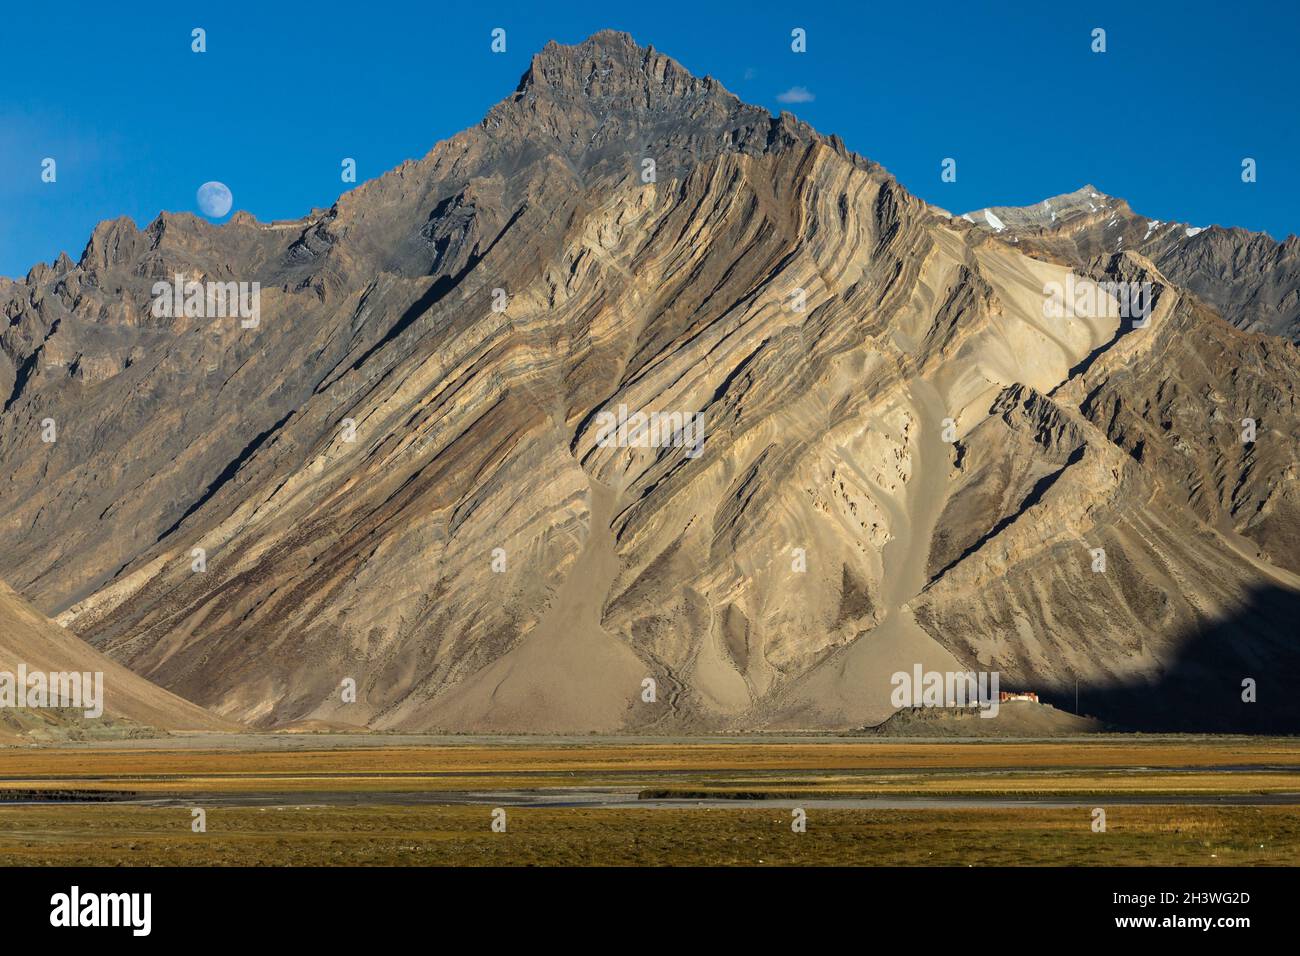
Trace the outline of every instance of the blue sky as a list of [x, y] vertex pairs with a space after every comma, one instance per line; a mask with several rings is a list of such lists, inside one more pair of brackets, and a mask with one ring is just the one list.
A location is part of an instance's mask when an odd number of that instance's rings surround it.
[[[1090, 182], [1153, 218], [1263, 229], [1279, 239], [1300, 229], [1300, 131], [1294, 46], [1300, 23], [1296, 3], [1109, 2], [705, 3], [400, 3], [315, 0], [309, 4], [219, 2], [14, 4], [3, 16], [7, 44], [0, 96], [0, 275], [19, 276], [64, 250], [76, 259], [96, 222], [126, 213], [143, 226], [161, 210], [197, 212], [194, 191], [207, 180], [224, 181], [234, 193], [234, 206], [265, 220], [296, 217], [338, 198], [342, 157], [355, 157], [360, 181], [375, 176], [481, 119], [489, 107], [512, 92], [532, 53], [553, 38], [571, 44], [604, 27], [622, 29], [678, 60], [695, 74], [712, 74], [743, 99], [780, 111], [779, 94], [802, 86], [813, 99], [783, 107], [890, 169], [913, 192], [956, 213], [988, 205], [1027, 204]], [[940, 163], [947, 156], [958, 160], [956, 183], [940, 182]], [[807, 29], [808, 53], [791, 53], [790, 30]], [[489, 52], [492, 28], [507, 29], [507, 53]], [[1092, 28], [1107, 30], [1107, 53], [1090, 52]], [[1242, 158], [1257, 160], [1258, 182], [1241, 183]], [[190, 52], [193, 27], [207, 30], [207, 53]], [[40, 181], [45, 156], [58, 161], [56, 183]]]

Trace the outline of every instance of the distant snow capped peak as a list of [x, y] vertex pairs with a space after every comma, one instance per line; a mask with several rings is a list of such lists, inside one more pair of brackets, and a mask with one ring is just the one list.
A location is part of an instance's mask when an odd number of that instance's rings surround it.
[[1007, 206], [995, 206], [973, 211], [963, 217], [979, 225], [986, 225], [994, 231], [1052, 228], [1060, 222], [1101, 213], [1113, 214], [1125, 207], [1124, 201], [1106, 195], [1089, 183], [1071, 192], [1049, 197], [1035, 204], [1021, 207]]

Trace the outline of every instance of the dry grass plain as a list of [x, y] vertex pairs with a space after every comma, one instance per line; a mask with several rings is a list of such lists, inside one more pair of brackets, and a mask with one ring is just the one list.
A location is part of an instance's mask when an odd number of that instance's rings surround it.
[[[1217, 799], [1300, 794], [1300, 740], [1251, 738], [1110, 738], [1026, 743], [832, 741], [703, 743], [513, 742], [500, 744], [342, 745], [324, 738], [274, 742], [245, 738], [228, 748], [178, 740], [146, 746], [0, 749], [0, 865], [1086, 865], [1300, 865], [1300, 805], [1219, 805]], [[621, 805], [528, 806], [529, 799], [607, 790]], [[817, 800], [928, 798], [926, 805], [892, 807], [817, 805]], [[97, 791], [161, 802], [42, 802], [40, 797], [94, 798]], [[810, 800], [806, 833], [792, 833], [790, 801]], [[502, 794], [524, 805], [506, 804], [507, 832], [493, 833], [491, 812]], [[639, 806], [638, 797], [717, 801], [707, 805]], [[1092, 803], [1107, 808], [1107, 832], [1092, 832]], [[205, 807], [207, 832], [192, 833], [190, 807]], [[1023, 806], [968, 806], [954, 800], [1026, 800]], [[1088, 805], [1044, 806], [1033, 800], [1088, 800]]]
[[1090, 866], [1163, 865], [1296, 865], [1300, 843], [1300, 813], [1295, 808], [1141, 806], [1111, 809], [1106, 833], [1092, 833], [1089, 812], [1075, 808], [889, 810], [810, 809], [806, 833], [792, 833], [789, 810], [762, 807], [658, 810], [565, 808], [509, 809], [506, 833], [492, 833], [490, 808], [480, 806], [311, 808], [217, 808], [207, 812], [207, 833], [192, 833], [187, 809], [131, 806], [65, 806], [0, 808], [0, 865], [268, 866], [327, 865], [506, 866], [587, 865], [793, 865], [912, 866], [1067, 865]]

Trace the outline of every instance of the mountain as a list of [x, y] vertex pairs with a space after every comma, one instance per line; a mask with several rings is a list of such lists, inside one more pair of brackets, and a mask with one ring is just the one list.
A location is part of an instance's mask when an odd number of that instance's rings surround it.
[[1102, 194], [1092, 185], [1027, 207], [995, 207], [965, 214], [963, 218], [1031, 250], [1031, 254], [1051, 256], [1080, 266], [1096, 257], [1130, 249], [1148, 257], [1171, 281], [1194, 294], [1238, 328], [1283, 336], [1300, 344], [1300, 239], [1293, 234], [1280, 243], [1263, 233], [1217, 226], [1199, 227], [1151, 219], [1135, 214], [1126, 201]]
[[[126, 219], [100, 224], [76, 264], [66, 257], [0, 289], [7, 326], [0, 334], [0, 572], [40, 608], [137, 673], [224, 716], [267, 728], [316, 721], [381, 729], [552, 732], [858, 728], [889, 719], [895, 671], [999, 670], [1003, 688], [1033, 689], [1054, 705], [1105, 720], [1161, 729], [1296, 728], [1300, 710], [1286, 682], [1300, 673], [1292, 613], [1300, 587], [1299, 352], [1285, 339], [1235, 329], [1142, 253], [1100, 249], [1083, 270], [1096, 281], [1151, 282], [1155, 309], [1145, 329], [1106, 311], [1048, 319], [1044, 291], [1081, 271], [1078, 261], [949, 217], [908, 193], [885, 170], [786, 114], [774, 117], [621, 33], [603, 32], [574, 47], [547, 45], [514, 91], [479, 124], [300, 220], [264, 224], [241, 212], [221, 226], [166, 212], [141, 231]], [[187, 281], [260, 283], [257, 325], [160, 307], [177, 273]], [[676, 415], [672, 429], [636, 432], [638, 412]], [[1258, 703], [1242, 704], [1244, 678], [1258, 681]], [[1253, 443], [1238, 440], [1243, 417], [1258, 422]], [[1107, 571], [1093, 572], [1093, 549], [1106, 548]], [[684, 421], [703, 431], [681, 442]]]
[[42, 615], [4, 583], [0, 582], [0, 672], [17, 676], [20, 665], [26, 665], [26, 674], [59, 672], [102, 673], [102, 716], [85, 717], [85, 709], [55, 708], [0, 709], [0, 742], [37, 738], [68, 738], [133, 736], [159, 730], [222, 731], [237, 729], [228, 721], [218, 719], [202, 709], [148, 682], [99, 652]]

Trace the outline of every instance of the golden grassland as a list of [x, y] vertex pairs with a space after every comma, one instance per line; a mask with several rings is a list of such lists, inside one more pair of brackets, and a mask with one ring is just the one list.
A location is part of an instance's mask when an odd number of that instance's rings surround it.
[[220, 774], [342, 772], [398, 774], [434, 771], [464, 773], [579, 771], [915, 769], [1210, 767], [1224, 765], [1288, 765], [1300, 770], [1300, 738], [1145, 738], [1024, 742], [880, 742], [870, 740], [823, 743], [697, 743], [633, 744], [374, 746], [352, 748], [320, 747], [289, 751], [259, 750], [256, 736], [241, 741], [241, 747], [195, 750], [164, 744], [155, 749], [128, 748], [12, 748], [0, 751], [0, 775], [76, 776], [91, 772], [126, 774]]
[[790, 810], [777, 808], [649, 809], [508, 809], [506, 833], [491, 832], [491, 809], [485, 806], [216, 808], [207, 812], [207, 833], [193, 833], [187, 808], [108, 806], [0, 807], [0, 865], [332, 865], [499, 866], [574, 865], [815, 865], [891, 866], [1085, 865], [1296, 865], [1300, 843], [1300, 808], [1121, 806], [1108, 811], [1106, 833], [1092, 832], [1090, 811], [1079, 808], [901, 810], [809, 809], [806, 833], [792, 833]]
[[[1015, 743], [848, 741], [796, 743], [562, 743], [338, 746], [306, 739], [285, 751], [245, 738], [237, 746], [196, 749], [180, 741], [137, 747], [12, 748], [0, 750], [0, 790], [22, 799], [113, 791], [143, 798], [171, 796], [173, 805], [0, 803], [0, 865], [683, 865], [1300, 865], [1300, 806], [1178, 805], [1180, 799], [1300, 792], [1300, 739], [1140, 738]], [[809, 806], [807, 833], [792, 833], [788, 805], [507, 807], [507, 833], [491, 832], [492, 793], [614, 788], [630, 802], [640, 795], [694, 800], [706, 797], [802, 800], [866, 797], [1062, 798], [1089, 801], [1075, 806]], [[207, 833], [192, 833], [190, 806], [202, 807], [207, 796]], [[1092, 832], [1093, 805], [1106, 807], [1107, 832]], [[278, 794], [268, 806], [241, 805], [253, 793]], [[1107, 797], [1158, 800], [1143, 805], [1106, 804]], [[390, 795], [428, 793], [410, 805]], [[469, 791], [486, 791], [474, 804], [463, 802]], [[222, 805], [220, 796], [240, 797], [239, 806]]]
[[129, 793], [140, 798], [205, 794], [298, 793], [452, 793], [483, 790], [552, 791], [559, 789], [619, 788], [650, 799], [838, 799], [899, 796], [932, 797], [1054, 797], [1256, 795], [1300, 793], [1300, 773], [1129, 773], [1064, 770], [1032, 773], [986, 771], [977, 777], [947, 773], [891, 773], [887, 775], [779, 775], [763, 777], [700, 772], [666, 778], [649, 772], [617, 777], [597, 772], [569, 775], [474, 774], [432, 777], [382, 774], [314, 773], [298, 775], [176, 775], [162, 776], [122, 775], [59, 779], [22, 777], [0, 780], [0, 806], [5, 792]]
[[876, 741], [779, 744], [476, 745], [400, 747], [309, 748], [293, 751], [238, 749], [13, 748], [0, 751], [0, 790], [129, 790], [144, 795], [166, 793], [345, 790], [361, 793], [604, 786], [630, 787], [664, 794], [757, 795], [944, 795], [1300, 793], [1300, 739], [1199, 739], [1137, 738], [1127, 741], [1024, 743], [881, 743]]

